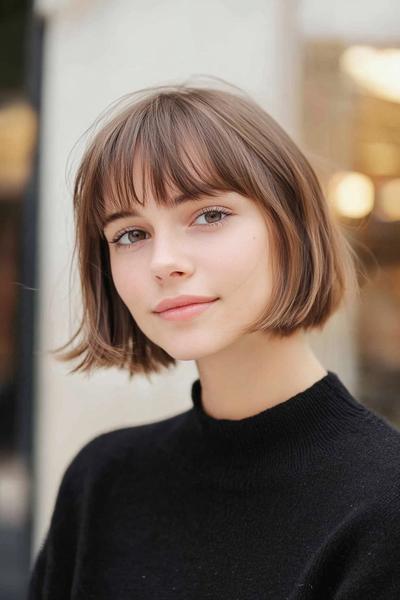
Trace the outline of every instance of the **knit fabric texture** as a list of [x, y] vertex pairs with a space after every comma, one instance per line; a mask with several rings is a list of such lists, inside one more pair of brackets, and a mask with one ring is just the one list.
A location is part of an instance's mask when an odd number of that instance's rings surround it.
[[321, 380], [285, 401], [252, 416], [237, 420], [214, 418], [203, 410], [200, 379], [194, 380], [191, 390], [192, 408], [162, 421], [110, 431], [94, 437], [75, 455], [63, 474], [46, 537], [33, 563], [29, 585], [29, 600], [314, 600], [400, 600], [400, 431], [354, 398], [335, 372], [329, 371]]

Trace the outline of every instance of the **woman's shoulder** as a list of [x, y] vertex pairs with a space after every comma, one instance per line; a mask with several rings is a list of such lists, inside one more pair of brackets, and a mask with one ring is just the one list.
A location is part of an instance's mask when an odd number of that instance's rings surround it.
[[400, 474], [400, 427], [383, 415], [370, 408], [364, 407], [366, 412], [367, 418], [362, 419], [362, 425], [359, 430], [363, 437], [364, 441], [363, 445], [365, 453], [369, 453], [369, 460], [373, 463], [380, 465], [390, 465], [398, 469]]
[[165, 439], [172, 435], [184, 420], [188, 411], [164, 419], [153, 422], [119, 428], [100, 433], [89, 439], [72, 457], [65, 470], [63, 479], [90, 481], [114, 467], [118, 467], [128, 460], [134, 465], [146, 464], [158, 455], [158, 450]]

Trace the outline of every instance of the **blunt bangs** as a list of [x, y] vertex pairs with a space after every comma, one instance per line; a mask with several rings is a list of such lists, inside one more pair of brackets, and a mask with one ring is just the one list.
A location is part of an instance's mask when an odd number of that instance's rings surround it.
[[[182, 99], [180, 94], [164, 94], [157, 95], [143, 107], [139, 105], [120, 118], [112, 121], [93, 142], [87, 156], [89, 168], [83, 169], [77, 181], [76, 198], [81, 196], [85, 188], [96, 189], [96, 194], [91, 194], [90, 211], [98, 232], [102, 231], [107, 215], [111, 210], [128, 211], [135, 204], [145, 205], [149, 196], [160, 206], [174, 207], [183, 196], [195, 199], [205, 196], [213, 197], [224, 191], [232, 191], [255, 198], [257, 190], [249, 177], [249, 154], [253, 163], [261, 160], [236, 131], [231, 127], [199, 97], [192, 96]], [[133, 174], [134, 160], [140, 160], [142, 198], [137, 194]], [[232, 145], [237, 150], [232, 153]]]

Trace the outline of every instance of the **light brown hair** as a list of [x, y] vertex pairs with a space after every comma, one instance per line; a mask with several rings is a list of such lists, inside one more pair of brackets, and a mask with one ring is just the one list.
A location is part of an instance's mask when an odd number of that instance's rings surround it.
[[128, 371], [130, 377], [136, 373], [152, 374], [177, 363], [173, 358], [144, 335], [116, 291], [112, 278], [107, 244], [103, 232], [107, 206], [127, 211], [133, 204], [146, 202], [137, 196], [132, 175], [134, 159], [140, 151], [144, 197], [150, 192], [158, 205], [173, 206], [171, 188], [194, 198], [205, 195], [214, 196], [221, 191], [234, 191], [253, 200], [261, 209], [269, 229], [274, 250], [271, 257], [274, 276], [271, 298], [262, 316], [247, 331], [265, 330], [277, 336], [287, 336], [299, 329], [321, 328], [342, 303], [359, 292], [355, 252], [330, 210], [313, 169], [299, 148], [269, 114], [240, 89], [227, 90], [181, 84], [147, 88], [125, 97], [97, 127], [85, 151], [76, 175], [73, 195], [76, 235], [75, 248], [77, 252], [82, 294], [83, 312], [79, 327], [68, 342], [54, 351], [60, 360], [81, 359], [72, 371], [90, 372], [93, 368], [115, 366]]

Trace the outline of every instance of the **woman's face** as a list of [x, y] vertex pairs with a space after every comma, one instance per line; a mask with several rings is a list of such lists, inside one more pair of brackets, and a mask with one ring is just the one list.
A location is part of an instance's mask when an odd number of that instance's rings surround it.
[[[270, 267], [268, 230], [261, 212], [253, 201], [234, 192], [222, 192], [218, 196], [189, 201], [172, 208], [158, 206], [149, 199], [144, 207], [134, 205], [138, 215], [121, 217], [109, 223], [103, 230], [109, 245], [112, 278], [119, 295], [139, 327], [148, 338], [177, 360], [196, 360], [219, 352], [239, 341], [248, 325], [263, 313], [270, 296], [272, 277]], [[157, 304], [164, 299], [174, 298], [181, 295], [195, 295], [219, 298], [202, 312], [184, 320], [167, 320], [153, 312]], [[203, 209], [213, 209], [213, 212], [202, 214]], [[119, 245], [111, 242], [119, 237]], [[138, 185], [139, 197], [143, 197]], [[140, 181], [139, 175], [134, 181]]]

